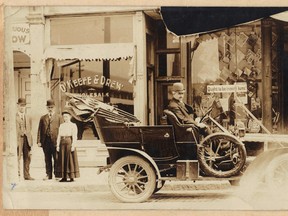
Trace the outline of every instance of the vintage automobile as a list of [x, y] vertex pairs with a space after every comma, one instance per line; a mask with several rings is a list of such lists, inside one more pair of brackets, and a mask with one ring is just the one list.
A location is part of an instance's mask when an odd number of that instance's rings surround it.
[[109, 155], [107, 162], [107, 166], [100, 168], [100, 171], [109, 169], [109, 185], [112, 192], [118, 199], [124, 202], [142, 202], [146, 200], [154, 193], [161, 189], [167, 180], [190, 181], [213, 179], [223, 179], [230, 180], [231, 183], [238, 180], [245, 170], [247, 166], [246, 161], [246, 150], [238, 131], [237, 136], [233, 135], [211, 118], [208, 112], [200, 121], [204, 121], [208, 119], [221, 129], [205, 137], [200, 134], [198, 128], [193, 125], [184, 125], [180, 123], [175, 115], [168, 110], [164, 110], [168, 124], [166, 125], [145, 126], [139, 125], [139, 120], [133, 115], [117, 108], [86, 96], [67, 93], [68, 101], [68, 106], [74, 118], [83, 122], [93, 121], [98, 134], [102, 143], [106, 145]]

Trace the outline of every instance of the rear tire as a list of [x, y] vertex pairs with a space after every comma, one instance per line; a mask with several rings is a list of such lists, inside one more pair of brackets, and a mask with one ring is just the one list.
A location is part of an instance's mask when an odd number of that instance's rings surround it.
[[156, 186], [156, 176], [154, 170], [150, 165], [150, 164], [143, 159], [139, 157], [135, 156], [128, 156], [118, 159], [112, 166], [110, 170], [109, 177], [109, 185], [111, 190], [115, 197], [124, 202], [142, 202], [148, 199], [152, 194]]
[[246, 161], [246, 151], [244, 145], [233, 136], [222, 133], [218, 133], [216, 134], [212, 134], [204, 138], [204, 139], [199, 146], [197, 152], [199, 163], [201, 169], [206, 175], [221, 178], [225, 178], [237, 175], [242, 169]]

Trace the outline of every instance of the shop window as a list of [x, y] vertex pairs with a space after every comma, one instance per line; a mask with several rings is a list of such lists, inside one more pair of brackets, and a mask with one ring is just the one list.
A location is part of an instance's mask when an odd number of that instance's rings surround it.
[[216, 118], [225, 126], [234, 126], [239, 121], [244, 123], [248, 131], [255, 132], [259, 132], [259, 125], [254, 124], [250, 118], [248, 118], [242, 106], [238, 106], [236, 102], [240, 102], [254, 114], [260, 121], [262, 117], [261, 108], [262, 95], [259, 83], [261, 82], [261, 27], [259, 22], [252, 23], [254, 24], [237, 27], [214, 33], [201, 35], [197, 40], [199, 45], [193, 54], [191, 67], [192, 69], [192, 83], [193, 90], [192, 97], [196, 112], [201, 116], [214, 104], [222, 105], [217, 107], [219, 112], [214, 112]]
[[171, 87], [174, 82], [179, 82], [185, 76], [182, 72], [186, 70], [181, 70], [183, 62], [180, 62], [184, 59], [181, 59], [181, 50], [180, 45], [181, 43], [180, 38], [176, 37], [170, 33], [166, 31], [166, 29], [159, 23], [158, 30], [158, 35], [156, 55], [156, 70], [155, 83], [156, 89], [155, 87], [156, 92], [155, 97], [155, 104], [154, 108], [155, 112], [155, 124], [165, 124], [165, 120], [163, 118], [163, 110], [166, 109], [170, 99], [171, 99]]
[[80, 17], [50, 18], [50, 31], [51, 45], [66, 45], [89, 44], [116, 43], [129, 43], [133, 42], [133, 19], [132, 15], [113, 15], [109, 16], [90, 16]]
[[161, 40], [158, 40], [158, 49], [156, 52], [158, 60], [158, 77], [180, 77], [181, 75], [181, 68], [180, 47], [180, 43], [179, 39], [176, 39], [172, 34], [168, 33], [165, 32], [165, 38], [161, 38]]
[[[112, 105], [130, 113], [134, 115], [133, 94], [133, 86], [129, 81], [129, 60], [109, 61], [85, 61], [75, 60], [73, 61], [55, 61], [54, 68], [51, 78], [51, 92], [54, 98], [58, 98], [62, 103], [58, 105], [60, 110], [65, 106], [66, 100], [65, 92], [80, 94], [91, 97], [95, 99]], [[99, 138], [92, 122], [86, 123], [81, 123], [76, 121], [78, 128], [78, 139], [96, 139]]]
[[160, 54], [158, 55], [159, 61], [159, 77], [166, 76], [172, 77], [175, 76], [179, 76], [181, 75], [180, 66], [180, 53], [176, 53], [170, 54], [164, 53], [166, 54]]

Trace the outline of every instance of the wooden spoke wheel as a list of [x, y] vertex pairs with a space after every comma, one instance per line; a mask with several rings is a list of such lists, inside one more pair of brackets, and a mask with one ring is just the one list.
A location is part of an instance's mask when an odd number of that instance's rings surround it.
[[205, 175], [222, 178], [226, 177], [230, 177], [235, 175], [239, 173], [243, 167], [246, 161], [246, 151], [244, 145], [234, 137], [223, 133], [219, 133], [217, 134], [212, 134], [206, 137], [201, 143], [199, 147], [197, 152], [200, 166], [201, 170], [205, 173]]
[[136, 156], [129, 156], [118, 159], [112, 166], [110, 170], [109, 177], [109, 185], [111, 190], [115, 197], [124, 202], [142, 202], [148, 199], [153, 193], [156, 187], [156, 177], [154, 169], [152, 168], [150, 164], [141, 158]]

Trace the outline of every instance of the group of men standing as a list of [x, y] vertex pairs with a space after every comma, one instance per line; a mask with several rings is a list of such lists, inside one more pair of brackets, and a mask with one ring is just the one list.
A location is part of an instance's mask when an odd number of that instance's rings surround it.
[[[40, 118], [37, 137], [37, 143], [39, 147], [42, 147], [44, 154], [45, 159], [46, 177], [42, 180], [47, 180], [52, 179], [53, 175], [55, 175], [56, 162], [56, 158], [57, 152], [56, 153], [57, 139], [59, 127], [62, 122], [62, 117], [55, 112], [55, 104], [53, 100], [48, 100], [46, 105], [48, 112]], [[31, 152], [31, 148], [33, 144], [32, 135], [32, 122], [31, 117], [26, 112], [26, 100], [23, 98], [18, 98], [18, 111], [16, 114], [16, 122], [17, 142], [18, 164], [18, 174], [20, 178], [20, 162], [23, 154], [23, 176], [25, 180], [35, 180], [30, 175]]]

